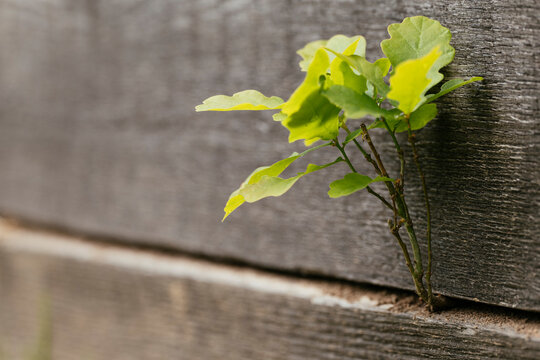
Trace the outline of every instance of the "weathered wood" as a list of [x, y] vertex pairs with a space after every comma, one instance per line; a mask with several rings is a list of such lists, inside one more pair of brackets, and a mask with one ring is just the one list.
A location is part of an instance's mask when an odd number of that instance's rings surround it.
[[[10, 227], [0, 224], [0, 337], [6, 358], [17, 359], [31, 347], [40, 332], [52, 332], [53, 359], [220, 359], [494, 359], [537, 359], [540, 352], [540, 321], [538, 317], [495, 308], [495, 313], [485, 309], [464, 308], [437, 315], [427, 315], [398, 295], [342, 284], [303, 280], [251, 270], [83, 241], [75, 238]], [[40, 319], [47, 313], [51, 320], [40, 327]], [[50, 305], [43, 311], [43, 303]]]
[[[193, 107], [207, 96], [250, 88], [286, 97], [301, 79], [295, 53], [305, 42], [337, 33], [364, 34], [368, 40], [368, 54], [376, 54], [379, 41], [386, 37], [386, 25], [420, 13], [440, 20], [454, 32], [455, 63], [445, 71], [452, 76], [483, 75], [484, 84], [463, 89], [442, 102], [440, 118], [418, 136], [434, 212], [435, 290], [445, 294], [526, 309], [540, 310], [539, 243], [538, 54], [538, 2], [533, 0], [505, 1], [411, 1], [161, 0], [58, 0], [40, 1], [2, 0], [0, 8], [0, 211], [26, 219], [132, 242], [165, 246], [195, 253], [230, 258], [267, 267], [329, 275], [364, 282], [409, 288], [412, 284], [396, 245], [387, 232], [384, 210], [364, 194], [334, 201], [326, 197], [327, 183], [344, 175], [345, 166], [303, 179], [290, 194], [241, 209], [224, 224], [219, 223], [227, 196], [253, 169], [286, 156], [302, 145], [285, 146], [286, 130], [262, 114], [194, 114]], [[422, 201], [413, 167], [407, 180], [412, 211], [422, 226]], [[392, 144], [375, 136], [388, 162], [393, 156]], [[336, 155], [329, 150], [307, 160], [313, 162], [333, 159]]]

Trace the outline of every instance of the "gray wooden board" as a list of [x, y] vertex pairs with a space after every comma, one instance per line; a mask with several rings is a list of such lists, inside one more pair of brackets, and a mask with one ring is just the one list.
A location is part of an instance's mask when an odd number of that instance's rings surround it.
[[[381, 54], [377, 43], [386, 36], [386, 25], [420, 13], [440, 20], [452, 30], [456, 56], [454, 64], [444, 71], [450, 76], [485, 76], [483, 84], [463, 88], [440, 103], [440, 117], [419, 134], [420, 150], [433, 205], [434, 289], [444, 294], [525, 309], [540, 310], [539, 242], [538, 53], [538, 2], [533, 0], [503, 1], [379, 1], [192, 0], [188, 1], [2, 0], [0, 4], [0, 209], [4, 214], [87, 233], [107, 236], [128, 242], [164, 246], [194, 253], [230, 258], [264, 267], [311, 273], [408, 289], [412, 284], [394, 240], [387, 233], [386, 218], [390, 215], [364, 193], [338, 200], [327, 199], [327, 183], [346, 174], [345, 165], [301, 179], [290, 194], [240, 208], [224, 225], [220, 221], [227, 197], [255, 167], [268, 164], [302, 148], [301, 144], [286, 145], [287, 131], [264, 113], [195, 113], [192, 108], [203, 99], [219, 92], [228, 94], [251, 87], [285, 98], [301, 80], [295, 51], [309, 41], [338, 33], [366, 35], [370, 60]], [[407, 177], [409, 203], [423, 235], [422, 200], [414, 170]], [[397, 165], [389, 139], [374, 135], [394, 176]], [[305, 161], [322, 163], [338, 156], [328, 148]]]
[[21, 355], [35, 349], [38, 339], [49, 339], [53, 359], [130, 359], [220, 359], [478, 359], [537, 359], [540, 352], [540, 318], [536, 315], [496, 308], [471, 309], [466, 307], [436, 315], [429, 315], [414, 306], [403, 306], [407, 301], [403, 296], [360, 287], [321, 281], [311, 281], [276, 275], [250, 269], [219, 265], [187, 258], [83, 241], [75, 238], [12, 227], [2, 223], [0, 230], [0, 339], [5, 358], [17, 360]]

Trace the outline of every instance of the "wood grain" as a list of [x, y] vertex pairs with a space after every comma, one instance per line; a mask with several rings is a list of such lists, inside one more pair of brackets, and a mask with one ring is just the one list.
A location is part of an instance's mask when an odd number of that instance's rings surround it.
[[[179, 257], [84, 241], [76, 238], [10, 227], [2, 223], [0, 227], [0, 339], [5, 357], [16, 360], [29, 349], [41, 333], [52, 332], [52, 359], [146, 359], [220, 359], [432, 359], [537, 359], [540, 352], [540, 319], [536, 316], [500, 309], [464, 308], [436, 315], [428, 315], [412, 305], [405, 309], [403, 295], [330, 282], [302, 280], [239, 267], [225, 266]], [[38, 324], [46, 313], [50, 321]]]
[[[462, 1], [194, 0], [114, 1], [76, 0], [23, 1], [3, 0], [0, 4], [0, 210], [6, 215], [132, 243], [156, 245], [283, 270], [310, 273], [402, 288], [413, 288], [398, 248], [386, 230], [386, 212], [364, 194], [337, 200], [326, 198], [327, 183], [344, 175], [345, 166], [302, 179], [291, 194], [243, 207], [224, 224], [219, 223], [226, 198], [255, 167], [271, 163], [303, 147], [299, 144], [286, 145], [287, 131], [264, 114], [196, 114], [192, 109], [203, 99], [216, 93], [232, 93], [249, 87], [284, 97], [302, 80], [295, 53], [305, 42], [339, 33], [366, 35], [371, 61], [379, 53], [378, 42], [386, 36], [386, 25], [420, 13], [440, 20], [452, 30], [457, 59], [445, 72], [450, 76], [485, 76], [483, 84], [461, 89], [440, 103], [440, 117], [418, 136], [421, 155], [433, 204], [434, 289], [443, 294], [524, 309], [540, 310], [539, 172], [538, 71], [538, 2], [532, 0], [506, 1]], [[412, 166], [407, 178], [411, 208], [421, 230], [423, 224], [422, 199]], [[374, 136], [393, 174], [396, 170], [390, 141]], [[314, 163], [333, 159], [336, 155], [329, 149], [306, 160]]]

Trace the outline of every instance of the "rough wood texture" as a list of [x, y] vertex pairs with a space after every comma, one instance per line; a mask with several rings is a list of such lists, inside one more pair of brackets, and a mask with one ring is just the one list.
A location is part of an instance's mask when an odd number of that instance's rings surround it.
[[[0, 339], [7, 359], [19, 359], [42, 333], [52, 332], [53, 359], [130, 359], [220, 359], [411, 359], [537, 359], [540, 352], [540, 318], [497, 308], [497, 312], [465, 308], [430, 317], [413, 306], [405, 310], [396, 309], [391, 303], [403, 304], [400, 296], [341, 284], [302, 280], [241, 268], [224, 266], [182, 258], [81, 241], [77, 239], [10, 227], [0, 224]], [[40, 320], [46, 313], [52, 321], [39, 326]], [[50, 304], [43, 312], [43, 303]]]
[[[364, 282], [408, 288], [412, 285], [394, 240], [387, 233], [384, 210], [364, 194], [334, 201], [326, 197], [327, 182], [344, 175], [346, 167], [304, 178], [290, 195], [244, 207], [225, 224], [219, 223], [227, 196], [254, 168], [277, 160], [302, 146], [286, 146], [286, 130], [262, 114], [194, 114], [193, 107], [207, 96], [250, 88], [286, 97], [301, 79], [295, 51], [308, 41], [338, 33], [366, 35], [370, 54], [377, 54], [378, 42], [386, 36], [386, 25], [420, 13], [440, 20], [454, 32], [455, 63], [445, 71], [451, 76], [484, 75], [485, 83], [460, 90], [442, 102], [440, 118], [418, 136], [434, 212], [435, 290], [449, 295], [525, 309], [540, 310], [539, 170], [538, 73], [538, 1], [460, 1], [198, 0], [173, 1], [97, 0], [0, 1], [0, 6], [0, 210], [6, 214], [79, 231], [109, 236], [125, 241], [171, 247], [185, 251], [235, 259], [260, 266], [329, 275]], [[408, 181], [413, 212], [422, 226], [422, 201], [412, 167]], [[393, 157], [392, 145], [377, 138], [386, 159]], [[308, 160], [323, 161], [337, 156], [329, 150]]]

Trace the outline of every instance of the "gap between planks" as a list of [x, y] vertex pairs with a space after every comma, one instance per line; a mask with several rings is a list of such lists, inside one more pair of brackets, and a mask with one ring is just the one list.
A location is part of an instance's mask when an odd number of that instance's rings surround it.
[[203, 283], [223, 285], [256, 292], [309, 300], [314, 305], [355, 309], [362, 311], [392, 313], [406, 315], [424, 321], [447, 322], [464, 326], [469, 334], [474, 336], [476, 328], [493, 331], [509, 336], [523, 338], [540, 342], [540, 314], [466, 302], [460, 302], [458, 307], [435, 314], [428, 313], [410, 293], [397, 290], [383, 289], [334, 281], [304, 278], [236, 265], [217, 263], [209, 260], [195, 259], [185, 255], [171, 254], [117, 244], [110, 244], [92, 241], [86, 238], [20, 226], [11, 221], [0, 218], [0, 247], [4, 252], [23, 253], [70, 259], [95, 265], [111, 266], [125, 269], [137, 273], [194, 280]]

